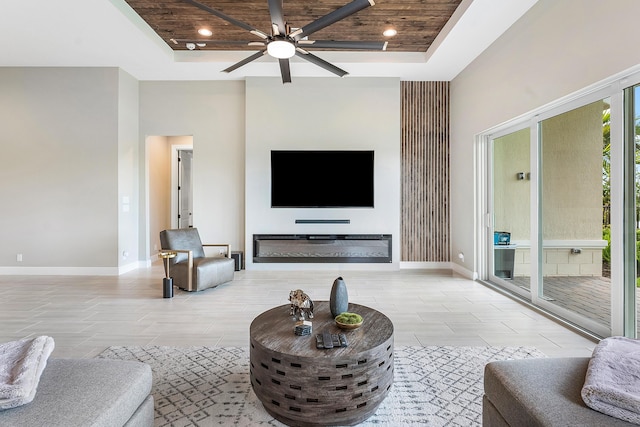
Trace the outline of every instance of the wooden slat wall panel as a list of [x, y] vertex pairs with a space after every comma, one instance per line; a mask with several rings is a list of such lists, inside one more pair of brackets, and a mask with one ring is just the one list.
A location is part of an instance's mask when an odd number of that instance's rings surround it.
[[449, 199], [450, 178], [449, 173], [449, 82], [431, 81], [402, 81], [401, 85], [402, 101], [402, 147], [401, 151], [402, 171], [401, 261], [432, 262], [450, 262], [450, 222]]

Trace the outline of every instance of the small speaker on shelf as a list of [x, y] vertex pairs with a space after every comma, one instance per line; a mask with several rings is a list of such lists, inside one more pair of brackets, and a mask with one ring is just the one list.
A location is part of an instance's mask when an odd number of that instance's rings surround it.
[[231, 254], [231, 258], [234, 259], [235, 265], [235, 271], [239, 271], [244, 268], [243, 252], [241, 251], [232, 251]]

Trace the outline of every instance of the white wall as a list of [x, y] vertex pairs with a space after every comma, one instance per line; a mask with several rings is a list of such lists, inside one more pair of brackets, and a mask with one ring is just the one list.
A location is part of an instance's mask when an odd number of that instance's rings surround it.
[[[194, 222], [206, 242], [230, 242], [233, 250], [245, 250], [245, 236], [265, 232], [290, 232], [388, 233], [394, 235], [393, 266], [397, 267], [399, 252], [400, 166], [400, 88], [399, 79], [297, 79], [294, 84], [285, 86], [277, 79], [249, 79], [247, 94], [244, 82], [139, 82], [117, 68], [0, 68], [0, 114], [13, 119], [4, 121], [3, 157], [9, 159], [1, 170], [0, 196], [13, 208], [3, 210], [0, 273], [81, 274], [118, 274], [151, 259], [147, 198], [146, 136], [193, 136], [194, 162]], [[269, 209], [268, 186], [269, 151], [273, 148], [374, 149], [376, 154], [375, 209], [332, 209], [307, 212]], [[320, 226], [293, 225], [301, 213], [307, 218], [349, 218], [352, 224], [330, 229]], [[249, 200], [251, 232], [245, 233], [245, 200]], [[16, 262], [16, 253], [22, 253], [24, 262]], [[250, 180], [245, 198], [245, 175]]]
[[[171, 149], [170, 138], [165, 136], [150, 136], [146, 138], [146, 157], [147, 177], [148, 201], [143, 202], [148, 204], [148, 212], [146, 215], [149, 237], [148, 243], [152, 262], [157, 260], [156, 254], [161, 247], [159, 237], [160, 231], [171, 227]], [[143, 227], [141, 231], [147, 233]]]
[[[192, 135], [194, 162], [193, 168], [194, 202], [193, 220], [200, 233], [203, 242], [220, 243], [230, 243], [233, 250], [243, 249], [244, 239], [244, 183], [245, 95], [244, 82], [209, 81], [205, 82], [140, 82], [140, 141], [145, 141], [147, 136], [177, 136]], [[146, 247], [153, 236], [145, 236], [143, 231], [143, 259], [151, 259]], [[146, 179], [145, 161], [141, 159], [141, 178]], [[141, 230], [147, 229], [145, 215], [141, 219]], [[148, 195], [142, 194], [142, 200], [146, 200]]]
[[[4, 207], [0, 212], [0, 272], [7, 274], [54, 274], [117, 274], [119, 262], [118, 257], [119, 234], [118, 203], [119, 179], [118, 173], [119, 157], [119, 80], [121, 76], [116, 68], [16, 68], [0, 68], [0, 116], [2, 120], [2, 166], [0, 170], [0, 198]], [[16, 253], [23, 253], [23, 262], [17, 262]], [[129, 81], [123, 91], [131, 90]], [[123, 135], [130, 133], [123, 129]]]
[[475, 249], [474, 208], [474, 183], [477, 179], [474, 164], [474, 138], [484, 131], [630, 68], [640, 63], [640, 51], [637, 47], [640, 31], [637, 20], [640, 15], [640, 2], [633, 0], [602, 1], [598, 0], [540, 0], [499, 39], [451, 82], [451, 149], [452, 252], [465, 252], [465, 262], [461, 262], [455, 255], [451, 257], [464, 271], [477, 272], [473, 254]]
[[[291, 268], [288, 264], [252, 264], [253, 234], [331, 234], [368, 233], [393, 235], [393, 263], [385, 265], [366, 264], [366, 268], [398, 268], [400, 228], [400, 112], [400, 81], [392, 78], [341, 79], [333, 78], [296, 78], [292, 84], [283, 85], [279, 78], [249, 78], [246, 84], [246, 230], [245, 256], [247, 269], [255, 268], [266, 269]], [[270, 202], [270, 151], [277, 149], [334, 149], [375, 150], [375, 209], [272, 209]], [[349, 219], [351, 224], [295, 224], [295, 219]], [[336, 264], [295, 264], [295, 268], [335, 268]], [[362, 264], [341, 267], [363, 268]], [[328, 168], [327, 173], [341, 173]]]
[[139, 251], [138, 227], [139, 205], [139, 189], [138, 172], [139, 156], [138, 125], [139, 121], [138, 108], [138, 81], [124, 71], [118, 70], [118, 163], [117, 167], [118, 173], [118, 259], [121, 273], [138, 267]]

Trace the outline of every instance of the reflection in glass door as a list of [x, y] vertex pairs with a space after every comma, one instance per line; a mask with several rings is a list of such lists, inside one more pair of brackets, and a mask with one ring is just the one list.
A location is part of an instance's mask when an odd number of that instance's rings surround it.
[[611, 326], [610, 225], [609, 219], [611, 166], [610, 157], [610, 101], [606, 98], [549, 118], [540, 122], [539, 127], [541, 150], [541, 203], [542, 207], [541, 230], [542, 243], [541, 248], [542, 283], [537, 290], [538, 303], [568, 319], [604, 336], [610, 335]]
[[493, 151], [492, 172], [492, 197], [493, 227], [490, 231], [491, 235], [488, 240], [493, 261], [491, 271], [492, 280], [529, 299], [531, 269], [530, 246], [530, 191], [531, 185], [530, 162], [530, 131], [528, 127], [493, 139], [492, 144]]

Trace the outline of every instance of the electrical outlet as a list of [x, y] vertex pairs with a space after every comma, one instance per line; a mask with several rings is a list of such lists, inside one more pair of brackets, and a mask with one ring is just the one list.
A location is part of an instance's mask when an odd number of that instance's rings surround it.
[[18, 253], [16, 257], [17, 261], [18, 262], [22, 262], [23, 260], [23, 254], [19, 253]]

